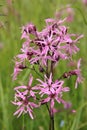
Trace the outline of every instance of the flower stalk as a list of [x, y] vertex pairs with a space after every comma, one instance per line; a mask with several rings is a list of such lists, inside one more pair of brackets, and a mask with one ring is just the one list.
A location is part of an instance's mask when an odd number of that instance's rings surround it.
[[55, 130], [54, 127], [54, 114], [52, 109], [50, 107], [50, 125], [49, 130]]

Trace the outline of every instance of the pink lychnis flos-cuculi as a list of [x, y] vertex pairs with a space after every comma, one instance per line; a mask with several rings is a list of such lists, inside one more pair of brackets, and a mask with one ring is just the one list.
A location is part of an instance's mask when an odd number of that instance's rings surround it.
[[[63, 61], [63, 64], [66, 60], [68, 64], [74, 61], [73, 59], [73, 55], [77, 54], [79, 51], [79, 41], [83, 36], [84, 35], [72, 34], [74, 33], [69, 33], [69, 28], [64, 25], [63, 23], [67, 21], [67, 17], [63, 20], [53, 19], [49, 18], [45, 20], [46, 26], [40, 32], [33, 23], [29, 23], [26, 25], [22, 27], [22, 34], [21, 38], [25, 42], [23, 42], [20, 54], [18, 54], [15, 58], [15, 65], [13, 75], [13, 80], [16, 80], [18, 76], [23, 70], [27, 71], [27, 69], [30, 69], [30, 75], [29, 80], [27, 85], [20, 85], [14, 88], [15, 93], [14, 100], [12, 102], [17, 108], [16, 112], [13, 114], [19, 116], [23, 113], [28, 113], [33, 120], [34, 116], [34, 110], [35, 108], [39, 108], [40, 106], [45, 104], [47, 106], [50, 116], [54, 116], [55, 111], [59, 109], [56, 109], [56, 103], [60, 104], [64, 104], [63, 105], [65, 109], [67, 105], [67, 102], [64, 97], [64, 93], [66, 93], [70, 91], [70, 86], [65, 86], [65, 81], [63, 80], [67, 77], [68, 81], [71, 76], [76, 76], [75, 88], [77, 88], [79, 84], [83, 80], [80, 67], [81, 61], [81, 57], [76, 63], [76, 67], [75, 65], [74, 69], [70, 69], [69, 67], [65, 66], [65, 71], [60, 75], [56, 75], [56, 70], [54, 74], [54, 72], [55, 66], [56, 68], [59, 63]], [[37, 75], [37, 76], [33, 77], [33, 70]], [[34, 82], [35, 85], [33, 85], [33, 80]], [[56, 81], [55, 79], [56, 76]]]
[[17, 110], [14, 114], [14, 115], [18, 115], [18, 117], [23, 113], [28, 113], [33, 120], [34, 117], [33, 112], [33, 108], [35, 108], [40, 107], [38, 106], [40, 105], [35, 103], [36, 99], [36, 93], [33, 89], [32, 85], [33, 77], [34, 76], [30, 75], [29, 81], [27, 86], [24, 85], [20, 86], [14, 88], [15, 92], [15, 100], [11, 102], [13, 103], [13, 104], [17, 106]]
[[[46, 103], [51, 102], [51, 109], [53, 109], [55, 104], [55, 101], [59, 103], [61, 103], [65, 104], [66, 103], [62, 98], [64, 92], [68, 92], [70, 90], [69, 87], [63, 87], [64, 81], [62, 80], [57, 81], [59, 80], [57, 80], [53, 82], [52, 72], [49, 77], [48, 79], [46, 75], [45, 74], [45, 78], [44, 81], [43, 81], [39, 79], [36, 79], [41, 83], [37, 85], [41, 87], [39, 87], [40, 92], [39, 93], [42, 99], [43, 96], [42, 102], [41, 100], [41, 104], [42, 104]], [[46, 96], [46, 98], [43, 97]]]

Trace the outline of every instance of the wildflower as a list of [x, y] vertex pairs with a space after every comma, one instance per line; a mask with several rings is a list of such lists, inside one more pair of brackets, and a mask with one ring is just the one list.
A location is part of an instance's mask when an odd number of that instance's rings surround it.
[[[80, 50], [79, 49], [76, 45], [79, 40], [79, 39], [83, 37], [83, 35], [77, 36], [78, 37], [74, 40], [73, 41], [70, 37], [70, 35], [68, 35], [66, 36], [65, 37], [66, 42], [67, 41], [65, 45], [61, 47], [66, 51], [66, 54], [70, 57], [74, 54], [72, 53], [76, 53]], [[71, 36], [75, 36], [73, 35], [71, 35]]]
[[39, 50], [37, 51], [36, 52], [35, 57], [31, 59], [30, 58], [30, 62], [31, 64], [38, 63], [42, 66], [47, 66], [47, 60], [52, 58], [49, 57], [51, 56], [47, 56], [45, 52], [46, 51], [40, 52]]
[[68, 15], [67, 18], [67, 22], [72, 22], [74, 19], [74, 12], [73, 8], [69, 7], [68, 8], [67, 6], [66, 11]]
[[21, 39], [25, 38], [26, 40], [30, 40], [30, 35], [28, 34], [32, 34], [36, 36], [37, 36], [37, 31], [35, 26], [31, 23], [27, 24], [27, 25], [22, 27], [22, 34]]
[[[49, 18], [45, 20], [46, 24], [46, 27], [40, 32], [38, 32], [35, 26], [31, 23], [27, 24], [27, 25], [22, 27], [22, 38], [25, 38], [25, 41], [22, 47], [21, 52], [23, 52], [16, 57], [19, 58], [20, 62], [25, 62], [23, 61], [28, 60], [30, 64], [39, 64], [39, 66], [45, 66], [46, 68], [48, 60], [52, 61], [56, 64], [58, 63], [60, 59], [67, 60], [65, 59], [71, 58], [69, 57], [73, 55], [72, 54], [77, 52], [80, 49], [76, 46], [76, 42], [83, 36], [78, 36], [74, 41], [71, 36], [75, 35], [73, 34], [68, 34], [67, 30], [69, 29], [65, 26], [61, 25], [65, 20], [58, 20]], [[33, 35], [33, 37], [30, 36]]]
[[77, 75], [76, 83], [75, 84], [75, 88], [79, 87], [78, 86], [78, 83], [82, 83], [83, 79], [82, 75], [81, 74], [81, 68], [80, 70], [81, 63], [81, 59], [79, 59], [77, 65], [77, 70], [76, 68], [73, 72]]
[[[25, 40], [23, 44], [21, 49], [21, 53], [16, 56], [15, 69], [14, 67], [13, 79], [16, 79], [17, 75], [24, 69], [27, 68], [28, 62], [33, 65], [33, 70], [43, 79], [43, 72], [44, 74], [44, 80], [39, 79], [37, 79], [39, 83], [34, 86], [32, 86], [33, 78], [34, 77], [30, 74], [28, 85], [22, 85], [14, 88], [15, 92], [15, 99], [12, 103], [17, 106], [17, 110], [14, 114], [14, 115], [18, 115], [18, 117], [23, 113], [28, 113], [33, 120], [34, 116], [33, 110], [36, 108], [44, 104], [46, 104], [48, 109], [51, 121], [51, 123], [54, 123], [52, 120], [55, 112], [59, 112], [61, 110], [56, 109], [55, 106], [55, 102], [63, 104], [64, 106], [63, 110], [69, 109], [69, 111], [74, 113], [75, 111], [76, 110], [71, 110], [71, 103], [66, 102], [63, 98], [63, 92], [67, 92], [71, 89], [68, 87], [64, 87], [64, 78], [69, 78], [73, 75], [77, 76], [76, 82], [75, 84], [75, 88], [77, 88], [78, 84], [82, 82], [82, 77], [80, 67], [80, 63], [81, 59], [80, 58], [77, 64], [77, 68], [65, 73], [60, 76], [60, 78], [54, 81], [53, 79], [54, 69], [55, 65], [61, 60], [66, 60], [73, 61], [73, 54], [75, 54], [80, 50], [77, 46], [79, 39], [83, 37], [83, 35], [79, 35], [73, 34], [68, 33], [68, 27], [62, 25], [64, 21], [71, 20], [73, 20], [72, 15], [73, 14], [71, 8], [68, 8], [67, 10], [69, 14], [68, 20], [66, 17], [64, 20], [53, 19], [49, 18], [45, 20], [46, 25], [44, 29], [42, 31], [38, 31], [35, 25], [31, 23], [29, 23], [26, 25], [22, 27], [22, 34], [21, 39]], [[39, 73], [34, 68], [36, 63], [39, 69]], [[54, 126], [51, 124], [50, 128]], [[41, 98], [39, 100], [38, 96], [39, 97]], [[42, 75], [38, 74], [42, 73]]]
[[[33, 87], [30, 85], [32, 85], [33, 77], [34, 76], [30, 75], [29, 82], [28, 81], [28, 86], [23, 86], [25, 85], [16, 87], [13, 89], [16, 91], [15, 96], [15, 101], [12, 102], [13, 104], [18, 106], [17, 110], [14, 114], [14, 115], [18, 115], [18, 117], [23, 113], [29, 113], [30, 117], [33, 119], [34, 118], [33, 115], [33, 110], [32, 109], [40, 106], [34, 103], [36, 99], [35, 93], [37, 93], [33, 91]], [[32, 102], [31, 100], [32, 98]]]
[[16, 89], [15, 100], [16, 101], [11, 102], [15, 105], [18, 106], [17, 109], [17, 110], [14, 114], [14, 115], [18, 115], [18, 117], [23, 113], [28, 113], [32, 119], [34, 118], [33, 113], [33, 108], [35, 108], [39, 106], [33, 102], [29, 101], [32, 97], [28, 95], [27, 96], [25, 92], [21, 92], [17, 90]]
[[42, 84], [37, 85], [41, 87], [42, 88], [38, 88], [40, 89], [39, 95], [40, 94], [42, 98], [45, 94], [47, 97], [48, 98], [44, 98], [41, 102], [43, 104], [48, 102], [51, 101], [51, 107], [53, 110], [54, 106], [54, 100], [55, 100], [59, 103], [63, 103], [64, 105], [65, 102], [62, 98], [62, 93], [65, 92], [69, 91], [69, 87], [63, 87], [64, 81], [60, 80], [61, 81], [56, 80], [54, 83], [52, 80], [52, 73], [51, 73], [49, 78], [48, 79], [45, 75], [45, 80], [43, 81], [39, 79], [36, 79]]
[[17, 62], [16, 60], [15, 64], [14, 71], [12, 75], [14, 81], [15, 80], [16, 80], [18, 74], [22, 71], [24, 71], [22, 70], [26, 68], [26, 66], [21, 63], [23, 62]]
[[13, 88], [15, 89], [13, 90], [20, 91], [22, 90], [22, 92], [26, 92], [26, 94], [30, 93], [28, 94], [33, 97], [35, 100], [36, 98], [35, 93], [37, 93], [33, 91], [32, 83], [33, 79], [33, 77], [30, 73], [29, 82], [28, 80], [28, 85], [26, 86], [24, 85]]
[[66, 78], [67, 78], [73, 75], [76, 75], [77, 77], [75, 85], [75, 89], [76, 88], [78, 87], [78, 83], [82, 83], [83, 79], [81, 72], [80, 65], [81, 67], [81, 57], [78, 61], [77, 65], [77, 69], [75, 69], [71, 71], [68, 71], [70, 72], [66, 74]]
[[27, 47], [25, 47], [21, 49], [21, 51], [22, 53], [18, 55], [17, 56], [18, 59], [22, 62], [24, 62], [26, 60], [30, 60], [31, 59], [33, 54], [32, 49], [33, 48], [28, 47], [30, 48]]

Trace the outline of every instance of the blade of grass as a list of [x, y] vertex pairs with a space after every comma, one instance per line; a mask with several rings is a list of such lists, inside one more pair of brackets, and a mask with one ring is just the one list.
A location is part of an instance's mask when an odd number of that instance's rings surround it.
[[7, 111], [8, 111], [7, 109], [6, 102], [6, 98], [7, 100], [6, 95], [6, 93], [4, 94], [3, 88], [1, 80], [1, 77], [0, 80], [0, 92], [1, 100], [2, 112], [3, 116], [2, 114], [3, 118], [2, 121], [3, 127], [2, 125], [3, 129], [9, 130], [9, 123]]

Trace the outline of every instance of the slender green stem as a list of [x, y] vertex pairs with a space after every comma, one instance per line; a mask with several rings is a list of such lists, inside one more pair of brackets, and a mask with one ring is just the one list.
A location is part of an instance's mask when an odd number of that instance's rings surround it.
[[[50, 102], [50, 119], [49, 130], [54, 130], [54, 116], [53, 109], [51, 107], [51, 100]], [[54, 62], [52, 61], [51, 60], [50, 71], [52, 74], [53, 77], [53, 72]]]
[[51, 130], [54, 130], [54, 116], [55, 115], [51, 116]]
[[49, 126], [49, 130], [55, 130], [54, 127], [54, 116], [53, 109], [51, 107], [51, 100], [50, 102], [50, 121]]
[[48, 61], [47, 59], [47, 63], [46, 72], [46, 76], [49, 77], [48, 67], [49, 65], [48, 66]]
[[80, 12], [80, 13], [83, 19], [85, 24], [87, 25], [87, 21], [84, 15], [82, 10], [78, 7], [72, 7], [76, 9]]
[[32, 68], [26, 67], [27, 68], [34, 71], [35, 73], [43, 79], [43, 77], [44, 76], [40, 75], [40, 73], [36, 71], [35, 67], [33, 66]]
[[26, 129], [25, 128], [24, 118], [24, 114], [23, 113], [22, 120], [22, 130]]
[[43, 76], [41, 75], [39, 74], [41, 73], [37, 72], [35, 68], [34, 67], [33, 65], [32, 71], [33, 69], [37, 74], [38, 75], [43, 79]]

